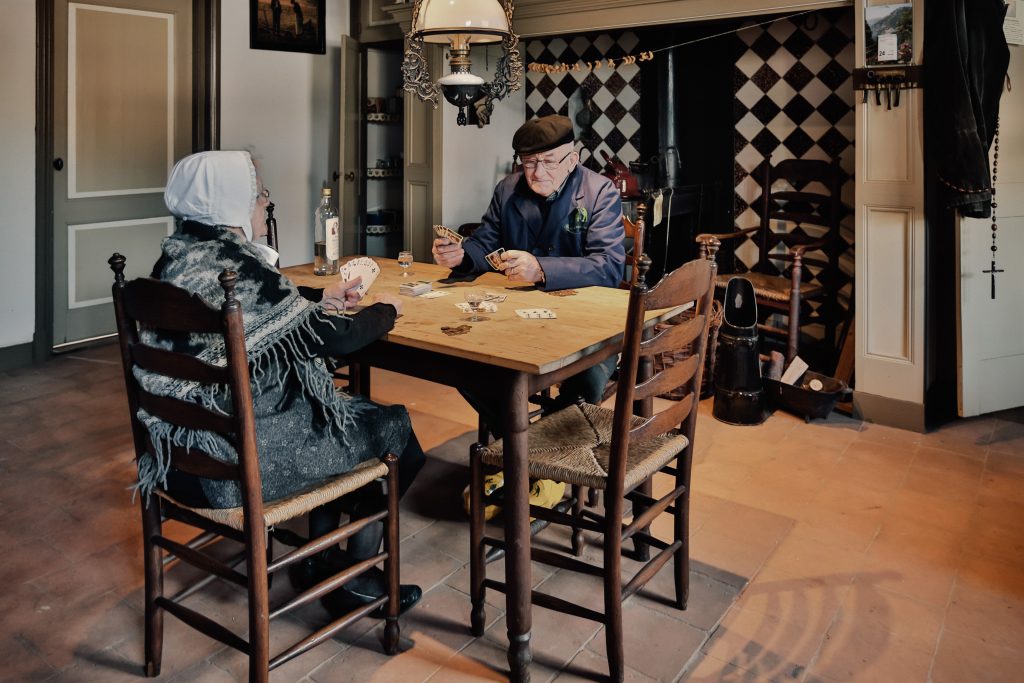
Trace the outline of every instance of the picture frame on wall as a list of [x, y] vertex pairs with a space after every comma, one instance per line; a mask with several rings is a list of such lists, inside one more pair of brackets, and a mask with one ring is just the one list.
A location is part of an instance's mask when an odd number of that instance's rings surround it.
[[250, 0], [250, 48], [316, 54], [326, 54], [325, 25], [325, 8], [326, 0]]

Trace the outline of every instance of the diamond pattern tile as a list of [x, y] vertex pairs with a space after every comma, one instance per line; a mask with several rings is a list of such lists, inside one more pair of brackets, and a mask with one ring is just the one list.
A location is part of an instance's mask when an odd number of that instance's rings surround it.
[[783, 109], [792, 121], [798, 125], [804, 122], [815, 109], [801, 95], [797, 94], [785, 104]]
[[796, 128], [784, 139], [783, 143], [793, 154], [795, 158], [801, 158], [810, 148], [815, 142], [802, 129]]
[[757, 120], [763, 124], [768, 124], [782, 110], [770, 97], [766, 96], [760, 99], [750, 110]]
[[800, 91], [813, 79], [814, 75], [803, 63], [797, 62], [791, 69], [784, 74], [783, 78], [795, 91]]
[[802, 30], [795, 30], [783, 42], [783, 47], [799, 61], [811, 47], [814, 41]]
[[[767, 61], [776, 51], [780, 46], [780, 42], [766, 32], [762, 31], [761, 35], [750, 45], [750, 49], [762, 59]], [[750, 29], [753, 33], [761, 29]]]
[[837, 90], [850, 76], [850, 70], [840, 64], [832, 59], [824, 68], [817, 73], [817, 78], [820, 80], [833, 91]]
[[751, 81], [763, 92], [768, 92], [778, 81], [780, 77], [767, 62], [751, 77]]
[[818, 110], [824, 118], [834, 125], [850, 113], [850, 108], [849, 104], [834, 93], [830, 95], [819, 105]]

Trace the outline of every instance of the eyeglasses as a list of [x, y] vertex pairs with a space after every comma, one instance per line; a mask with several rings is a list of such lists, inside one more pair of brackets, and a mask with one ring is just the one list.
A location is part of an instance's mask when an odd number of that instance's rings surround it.
[[540, 165], [547, 171], [554, 171], [576, 150], [571, 150], [558, 161], [540, 160], [535, 158], [526, 160], [520, 159], [520, 162], [524, 170], [535, 171]]

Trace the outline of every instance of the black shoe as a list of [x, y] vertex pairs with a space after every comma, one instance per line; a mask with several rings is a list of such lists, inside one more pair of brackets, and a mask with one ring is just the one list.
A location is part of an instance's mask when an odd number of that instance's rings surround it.
[[294, 589], [300, 592], [304, 592], [326, 578], [325, 568], [316, 560], [315, 556], [302, 559], [288, 567], [288, 573], [291, 584]]
[[[343, 587], [328, 594], [320, 600], [323, 605], [334, 618], [339, 618], [362, 606], [369, 604], [384, 596], [386, 592], [375, 593], [376, 591], [365, 593]], [[399, 591], [399, 614], [404, 613], [419, 601], [422, 596], [422, 590], [418, 585], [410, 584], [402, 584]], [[386, 604], [379, 607], [369, 615], [374, 618], [384, 618], [386, 614]]]

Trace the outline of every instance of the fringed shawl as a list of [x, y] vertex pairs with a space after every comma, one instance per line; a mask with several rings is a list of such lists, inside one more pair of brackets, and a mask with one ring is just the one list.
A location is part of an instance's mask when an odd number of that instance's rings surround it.
[[[322, 342], [311, 323], [330, 319], [320, 305], [305, 300], [289, 281], [268, 265], [250, 243], [229, 230], [185, 221], [176, 233], [162, 241], [162, 255], [154, 267], [153, 276], [198, 295], [217, 308], [225, 299], [218, 277], [225, 268], [240, 274], [234, 293], [241, 305], [254, 400], [271, 389], [279, 389], [290, 373], [298, 380], [303, 397], [311, 404], [315, 418], [343, 448], [349, 446], [347, 438], [365, 404], [337, 391], [325, 362], [309, 348]], [[166, 487], [172, 446], [196, 447], [227, 462], [237, 462], [237, 454], [230, 443], [215, 433], [173, 426], [141, 410], [138, 416], [149, 432], [155, 450], [139, 459], [139, 480], [136, 486], [146, 496], [157, 486]], [[229, 387], [174, 380], [136, 369], [135, 374], [143, 388], [151, 393], [191, 401], [222, 413], [231, 407]], [[190, 354], [210, 364], [226, 367], [226, 352], [222, 336], [206, 335], [171, 336], [150, 330], [141, 330], [141, 342]]]

